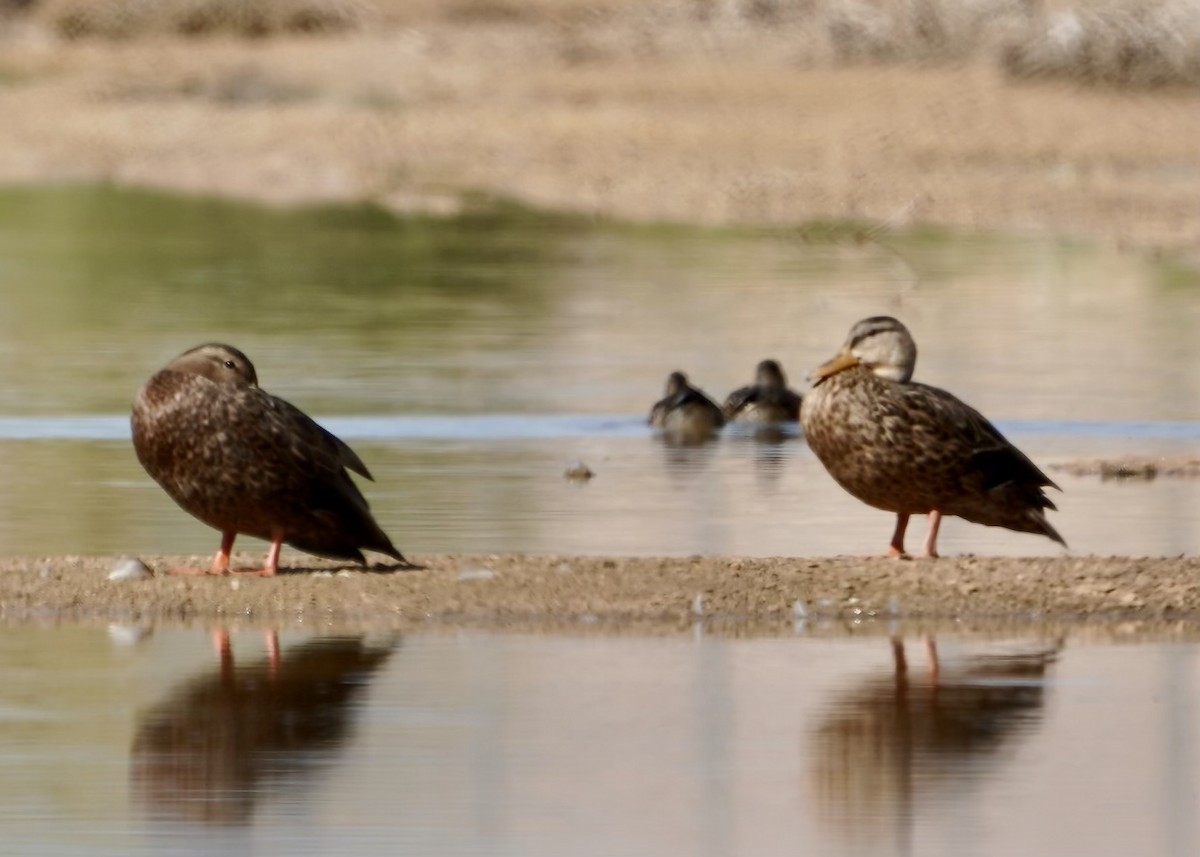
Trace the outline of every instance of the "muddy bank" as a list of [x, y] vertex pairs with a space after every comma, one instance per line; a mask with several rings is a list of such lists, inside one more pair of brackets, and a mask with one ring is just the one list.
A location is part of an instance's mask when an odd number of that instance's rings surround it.
[[1103, 480], [1152, 480], [1159, 477], [1186, 478], [1200, 478], [1200, 457], [1185, 455], [1163, 456], [1128, 455], [1113, 458], [1073, 460], [1049, 465], [1048, 470], [1066, 473], [1073, 476], [1096, 476]]
[[[791, 623], [800, 604], [803, 617], [998, 620], [1002, 619], [1116, 617], [1134, 620], [1159, 620], [1200, 615], [1200, 558], [951, 558], [905, 561], [839, 558], [741, 558], [737, 557], [627, 558], [509, 555], [415, 557], [428, 568], [412, 571], [358, 570], [293, 554], [283, 560], [292, 570], [271, 580], [251, 575], [212, 577], [157, 576], [143, 580], [110, 581], [106, 578], [115, 561], [112, 557], [9, 559], [0, 562], [0, 616], [229, 621], [289, 625], [333, 622], [411, 628], [438, 626], [623, 623], [663, 627], [688, 627], [697, 617]], [[206, 562], [202, 557], [145, 557], [154, 569]], [[237, 558], [246, 566], [262, 558], [248, 555]]]

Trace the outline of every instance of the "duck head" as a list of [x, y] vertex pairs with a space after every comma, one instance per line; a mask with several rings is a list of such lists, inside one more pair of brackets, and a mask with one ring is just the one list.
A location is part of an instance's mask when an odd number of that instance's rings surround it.
[[912, 376], [917, 355], [916, 344], [906, 327], [896, 319], [888, 316], [875, 316], [860, 321], [853, 326], [843, 347], [835, 357], [815, 369], [808, 377], [815, 384], [837, 373], [855, 366], [862, 365], [878, 376], [902, 383], [909, 381]]
[[767, 388], [786, 388], [786, 378], [780, 365], [776, 360], [768, 359], [760, 362], [756, 369], [756, 385]]
[[257, 386], [257, 376], [254, 366], [243, 352], [231, 346], [219, 343], [206, 343], [193, 348], [177, 357], [168, 364], [167, 370], [183, 373], [199, 375], [219, 384], [229, 384], [247, 386]]
[[689, 383], [685, 374], [680, 371], [674, 371], [668, 377], [665, 386], [665, 392], [668, 397], [673, 396], [685, 390], [689, 387]]

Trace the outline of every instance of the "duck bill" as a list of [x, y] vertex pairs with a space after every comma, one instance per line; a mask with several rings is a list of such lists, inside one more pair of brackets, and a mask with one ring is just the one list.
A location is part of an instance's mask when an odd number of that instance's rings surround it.
[[859, 364], [859, 359], [848, 352], [841, 352], [836, 356], [813, 370], [808, 376], [808, 380], [816, 384], [829, 377]]

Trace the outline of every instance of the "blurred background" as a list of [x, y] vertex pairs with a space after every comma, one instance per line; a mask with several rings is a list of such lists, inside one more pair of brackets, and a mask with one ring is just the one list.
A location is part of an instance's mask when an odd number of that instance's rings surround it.
[[275, 202], [372, 201], [395, 211], [454, 212], [479, 193], [555, 209], [641, 220], [762, 224], [850, 218], [897, 225], [920, 223], [1099, 236], [1125, 244], [1196, 248], [1200, 174], [1200, 15], [1195, 0], [1106, 2], [1095, 0], [426, 0], [3, 0], [0, 13], [0, 181], [102, 181]]

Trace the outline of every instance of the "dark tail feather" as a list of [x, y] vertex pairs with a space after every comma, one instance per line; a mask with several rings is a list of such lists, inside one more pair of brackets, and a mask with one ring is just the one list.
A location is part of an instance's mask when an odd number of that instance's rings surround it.
[[387, 555], [396, 560], [399, 564], [396, 570], [419, 570], [427, 568], [422, 565], [414, 563], [403, 556], [403, 554], [393, 546], [389, 540], [387, 543], [389, 548], [385, 550], [381, 549], [378, 551]]
[[[1058, 532], [1046, 519], [1042, 511], [1039, 510], [1031, 516], [1036, 523], [1037, 527], [1036, 532], [1044, 535], [1066, 548], [1069, 546]], [[1054, 508], [1051, 504], [1050, 508]]]

